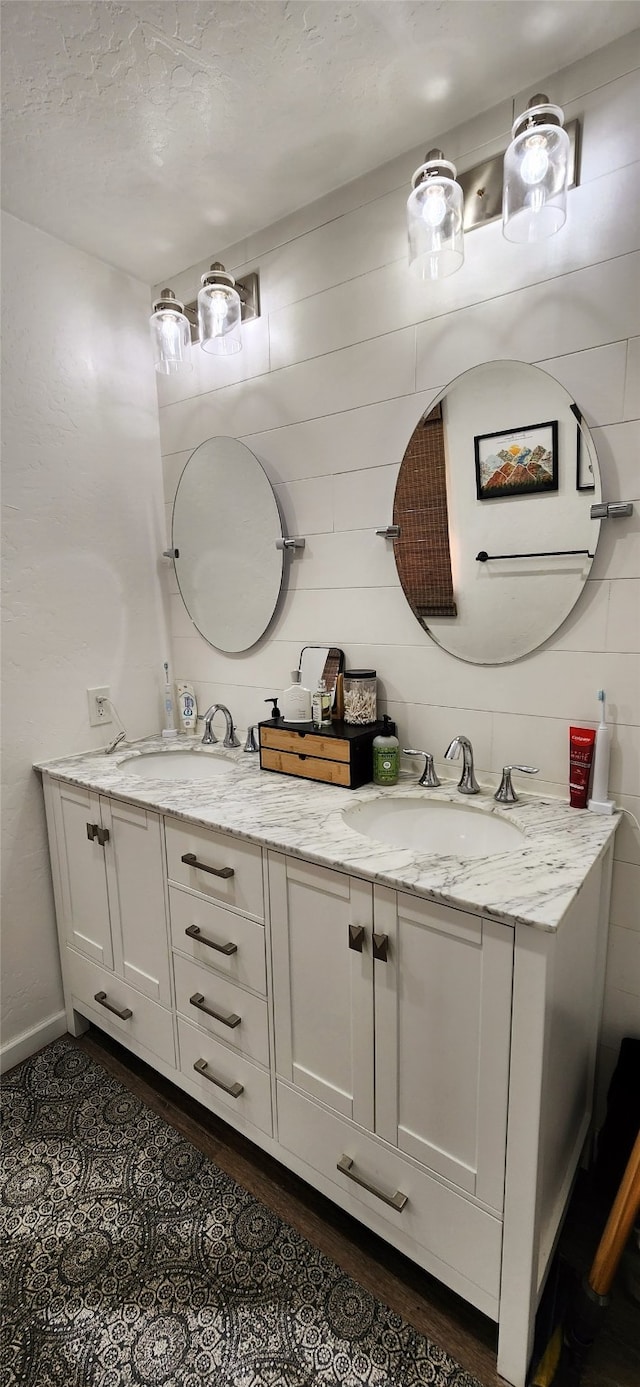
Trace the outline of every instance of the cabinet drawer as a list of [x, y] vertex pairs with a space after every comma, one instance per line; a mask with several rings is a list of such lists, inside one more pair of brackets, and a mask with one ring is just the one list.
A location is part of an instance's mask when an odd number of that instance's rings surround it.
[[181, 1072], [198, 1088], [200, 1101], [232, 1123], [235, 1115], [253, 1124], [268, 1135], [272, 1135], [271, 1091], [269, 1075], [242, 1056], [217, 1043], [215, 1039], [192, 1027], [179, 1018], [178, 1026]]
[[[412, 1239], [441, 1262], [452, 1268], [497, 1303], [500, 1283], [502, 1225], [500, 1221], [415, 1167], [393, 1151], [279, 1082], [277, 1086], [278, 1130], [280, 1143], [351, 1196], [353, 1214], [367, 1221], [366, 1211], [373, 1211], [394, 1229]], [[402, 1211], [398, 1211], [339, 1171], [337, 1165], [343, 1155], [353, 1160], [352, 1172], [389, 1197], [400, 1191], [408, 1199]], [[487, 1303], [479, 1297], [480, 1309]]]
[[[235, 982], [266, 995], [265, 939], [263, 926], [212, 901], [208, 901], [174, 886], [169, 887], [172, 943], [175, 948], [191, 956], [194, 960], [211, 968]], [[195, 938], [185, 932], [194, 927], [201, 933]], [[235, 952], [223, 952], [230, 945], [235, 945]]]
[[[228, 1044], [266, 1065], [269, 1061], [267, 1010], [266, 1002], [211, 971], [202, 965], [174, 954], [174, 969], [177, 1011], [195, 1025], [199, 1025]], [[218, 1012], [218, 1018], [209, 1013]], [[229, 1018], [225, 1022], [221, 1017]]]
[[[259, 847], [217, 832], [193, 827], [179, 821], [167, 819], [165, 827], [168, 874], [170, 881], [189, 888], [229, 906], [262, 920], [264, 916], [262, 867], [262, 853]], [[201, 866], [189, 864], [181, 859], [191, 854]], [[221, 876], [214, 873], [230, 869], [231, 875]]]
[[306, 754], [301, 755], [264, 748], [261, 753], [261, 765], [265, 769], [347, 787], [351, 785], [351, 772], [348, 764], [327, 759], [322, 759]]
[[315, 733], [266, 727], [262, 726], [260, 730], [261, 747], [288, 752], [348, 763], [350, 759], [350, 751], [349, 742], [335, 737], [324, 737]]
[[[66, 953], [66, 975], [75, 1003], [84, 1016], [87, 1007], [92, 1020], [126, 1046], [128, 1039], [132, 1039], [152, 1052], [169, 1065], [175, 1066], [175, 1054], [173, 1024], [171, 1013], [111, 973], [67, 948]], [[131, 1016], [119, 1017], [111, 1007], [119, 1011], [131, 1011]], [[96, 993], [105, 993], [102, 1003], [96, 1000]]]

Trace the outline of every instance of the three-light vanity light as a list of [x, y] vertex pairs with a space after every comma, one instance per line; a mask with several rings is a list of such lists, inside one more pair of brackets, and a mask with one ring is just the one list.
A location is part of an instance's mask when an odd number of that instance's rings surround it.
[[407, 217], [410, 267], [421, 279], [436, 279], [450, 275], [461, 267], [464, 257], [464, 231], [500, 216], [500, 194], [504, 238], [514, 242], [534, 243], [559, 232], [566, 219], [567, 188], [574, 174], [575, 121], [573, 125], [573, 144], [565, 127], [562, 108], [549, 103], [547, 96], [539, 93], [530, 100], [526, 110], [513, 122], [511, 142], [505, 154], [501, 181], [498, 170], [503, 157], [498, 155], [456, 179], [456, 166], [445, 158], [441, 149], [430, 149], [423, 164], [415, 172], [407, 205]]
[[169, 375], [192, 369], [191, 342], [196, 341], [207, 352], [220, 356], [234, 355], [242, 349], [241, 323], [260, 316], [258, 275], [255, 271], [238, 281], [217, 260], [202, 277], [198, 300], [186, 306], [176, 298], [172, 290], [165, 287], [153, 305], [150, 325], [156, 372]]

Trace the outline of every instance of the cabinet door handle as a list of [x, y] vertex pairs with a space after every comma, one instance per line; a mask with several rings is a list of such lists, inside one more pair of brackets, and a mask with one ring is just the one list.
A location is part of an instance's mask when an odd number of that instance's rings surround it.
[[86, 827], [87, 837], [89, 841], [93, 841], [96, 837], [99, 831], [99, 826], [96, 824], [91, 824], [87, 822]]
[[365, 937], [365, 931], [363, 926], [359, 925], [349, 924], [349, 948], [353, 950], [361, 953], [363, 949], [363, 945]]
[[185, 929], [186, 936], [225, 955], [231, 955], [237, 952], [237, 946], [234, 942], [229, 942], [223, 945], [217, 943], [203, 936], [200, 929], [201, 928], [194, 924]]
[[203, 994], [197, 993], [190, 997], [190, 1004], [230, 1028], [236, 1028], [241, 1022], [241, 1016], [232, 1013], [228, 1014], [221, 1013], [206, 1005]]
[[344, 1153], [337, 1163], [337, 1169], [351, 1180], [399, 1212], [403, 1210], [408, 1201], [408, 1196], [400, 1191], [391, 1196], [378, 1189], [353, 1171], [353, 1160]]
[[99, 845], [104, 846], [108, 842], [110, 837], [109, 830], [98, 826], [97, 827], [96, 837]]
[[372, 937], [373, 941], [373, 955], [376, 960], [386, 963], [388, 959], [388, 947], [389, 941], [387, 935], [374, 933]]
[[194, 1070], [234, 1098], [238, 1098], [244, 1092], [244, 1086], [238, 1082], [227, 1084], [210, 1073], [206, 1072], [208, 1067], [206, 1059], [200, 1058], [193, 1065]]
[[120, 1019], [127, 1020], [131, 1018], [133, 1014], [131, 1009], [127, 1007], [120, 1009], [115, 1006], [108, 1001], [106, 992], [101, 991], [94, 995], [94, 999], [101, 1005]]
[[227, 879], [234, 876], [234, 869], [230, 867], [226, 867], [218, 869], [198, 861], [195, 853], [187, 853], [182, 855], [181, 861], [185, 864], [219, 877]]

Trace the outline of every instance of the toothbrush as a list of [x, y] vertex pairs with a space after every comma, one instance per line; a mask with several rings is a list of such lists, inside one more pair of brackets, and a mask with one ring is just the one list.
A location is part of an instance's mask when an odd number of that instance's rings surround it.
[[169, 676], [169, 666], [166, 660], [163, 665], [165, 679], [164, 688], [164, 718], [165, 724], [162, 735], [166, 737], [173, 737], [177, 735], [174, 722], [173, 696]]
[[597, 730], [591, 796], [587, 805], [592, 812], [610, 814], [614, 811], [615, 806], [613, 801], [608, 798], [608, 789], [610, 750], [610, 729], [606, 722], [606, 695], [604, 689], [599, 689], [596, 694], [600, 709], [600, 720]]

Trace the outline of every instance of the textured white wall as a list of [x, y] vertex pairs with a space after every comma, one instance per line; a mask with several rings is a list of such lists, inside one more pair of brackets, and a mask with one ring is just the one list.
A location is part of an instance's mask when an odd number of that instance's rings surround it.
[[91, 729], [88, 720], [86, 688], [108, 684], [130, 736], [145, 735], [158, 727], [164, 619], [156, 570], [163, 543], [163, 508], [156, 396], [147, 333], [149, 288], [11, 216], [3, 216], [3, 757], [2, 1046], [60, 1012], [62, 1000], [41, 786], [31, 762], [104, 744], [117, 728]]
[[[462, 731], [473, 739], [481, 779], [494, 784], [504, 763], [521, 760], [540, 766], [539, 789], [567, 797], [569, 722], [594, 723], [597, 687], [606, 687], [614, 727], [611, 792], [640, 818], [639, 600], [640, 596], [640, 477], [638, 467], [640, 391], [639, 245], [637, 136], [640, 82], [639, 32], [538, 85], [583, 125], [581, 186], [570, 194], [568, 224], [555, 238], [530, 249], [505, 242], [499, 222], [466, 237], [466, 263], [458, 274], [433, 286], [419, 285], [407, 271], [403, 212], [411, 174], [430, 145], [438, 143], [462, 171], [507, 144], [512, 117], [512, 96], [483, 117], [441, 137], [424, 129], [421, 147], [220, 255], [235, 272], [260, 267], [263, 317], [244, 329], [245, 351], [223, 363], [196, 348], [193, 376], [159, 383], [167, 520], [177, 480], [191, 450], [213, 435], [241, 436], [264, 464], [281, 500], [290, 533], [306, 535], [307, 548], [291, 565], [287, 597], [267, 639], [244, 656], [229, 658], [211, 649], [193, 629], [174, 586], [171, 602], [175, 676], [194, 679], [200, 704], [226, 701], [240, 724], [264, 715], [263, 698], [286, 685], [303, 643], [328, 642], [344, 647], [349, 665], [377, 667], [384, 702], [407, 744], [429, 747], [439, 760], [451, 736]], [[569, 389], [594, 432], [606, 500], [635, 499], [635, 517], [604, 525], [595, 563], [581, 600], [555, 637], [534, 654], [507, 667], [485, 668], [463, 664], [434, 645], [411, 615], [398, 584], [391, 548], [373, 530], [390, 521], [394, 486], [403, 450], [420, 415], [440, 387], [477, 362], [506, 357], [539, 363]], [[617, 835], [603, 1041], [606, 1077], [621, 1033], [640, 1033], [640, 839], [626, 820]], [[171, 279], [179, 298], [194, 298], [203, 265]], [[518, 112], [532, 93], [513, 94]]]

